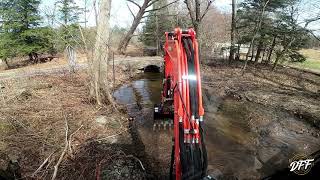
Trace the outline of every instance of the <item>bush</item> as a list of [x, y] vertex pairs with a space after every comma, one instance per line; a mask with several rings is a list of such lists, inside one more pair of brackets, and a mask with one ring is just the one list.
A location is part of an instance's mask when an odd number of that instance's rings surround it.
[[293, 52], [289, 52], [288, 56], [289, 56], [290, 59], [288, 59], [292, 62], [302, 62], [306, 61], [306, 57], [299, 53], [300, 52], [294, 51]]

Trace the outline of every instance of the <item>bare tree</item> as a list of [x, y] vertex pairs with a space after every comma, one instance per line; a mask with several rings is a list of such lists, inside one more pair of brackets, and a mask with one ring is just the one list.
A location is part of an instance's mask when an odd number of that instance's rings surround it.
[[210, 56], [210, 57], [214, 56], [218, 56], [220, 53], [220, 48], [216, 46], [218, 45], [215, 43], [222, 43], [230, 41], [230, 28], [229, 24], [231, 24], [231, 15], [222, 12], [218, 9], [211, 7], [207, 14], [202, 21], [201, 26], [201, 50], [202, 56]]
[[[308, 11], [308, 15], [306, 19], [303, 20], [305, 30], [306, 29], [308, 29], [310, 34], [314, 36], [314, 38], [320, 41], [319, 33], [319, 29], [320, 30], [316, 24], [319, 24], [320, 20], [320, 0], [314, 0], [312, 1], [304, 1], [304, 3], [300, 5], [302, 6], [306, 6], [304, 8], [302, 7], [298, 7], [300, 12], [302, 13], [306, 13], [306, 11]], [[312, 26], [313, 26], [313, 28], [309, 27]]]
[[231, 31], [231, 40], [230, 38], [231, 42], [230, 52], [229, 61], [229, 65], [234, 59], [235, 41], [235, 37], [236, 23], [235, 19], [236, 13], [236, 0], [232, 0], [232, 16]]
[[197, 34], [197, 38], [199, 43], [199, 58], [202, 59], [201, 52], [202, 49], [201, 32], [200, 26], [203, 19], [208, 12], [210, 7], [213, 2], [213, 0], [206, 0], [206, 4], [204, 9], [202, 13], [201, 10], [201, 0], [184, 0], [185, 3], [187, 7], [191, 20], [193, 27]]
[[98, 22], [96, 40], [95, 44], [94, 55], [91, 63], [90, 64], [91, 76], [91, 80], [90, 95], [96, 99], [98, 106], [108, 102], [115, 106], [115, 104], [109, 90], [108, 75], [107, 77], [108, 71], [109, 37], [109, 24], [111, 4], [111, 0], [100, 0], [99, 7]]
[[213, 0], [207, 0], [206, 6], [202, 13], [201, 12], [201, 1], [199, 0], [186, 0], [184, 1], [187, 7], [192, 23], [193, 26], [198, 35], [200, 34], [200, 26], [201, 22], [209, 10], [210, 7], [213, 2]]
[[304, 28], [309, 30], [309, 32], [313, 37], [319, 41], [320, 41], [319, 35], [318, 37], [313, 30], [309, 29], [309, 28], [309, 25], [312, 23], [319, 22], [320, 20], [320, 11], [319, 14], [315, 17], [309, 18], [305, 20], [305, 23]]
[[98, 26], [98, 14], [96, 6], [96, 0], [93, 0], [93, 5], [95, 20], [96, 26]]
[[151, 7], [151, 6], [161, 0], [144, 0], [142, 5], [140, 5], [137, 1], [133, 0], [126, 0], [129, 2], [137, 7], [138, 7], [139, 10], [137, 14], [134, 14], [129, 5], [128, 6], [129, 10], [131, 13], [134, 19], [129, 30], [124, 37], [120, 42], [117, 49], [119, 53], [124, 54], [125, 54], [126, 50], [127, 47], [136, 29], [141, 22], [141, 21], [145, 16], [146, 18], [145, 14], [150, 12], [152, 11], [156, 11], [164, 8], [172, 4], [177, 2], [179, 0], [175, 0], [172, 2], [160, 7], [147, 10]]

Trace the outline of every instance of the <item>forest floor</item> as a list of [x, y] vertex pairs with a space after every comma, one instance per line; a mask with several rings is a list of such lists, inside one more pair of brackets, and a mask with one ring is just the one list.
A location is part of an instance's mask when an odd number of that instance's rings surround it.
[[[8, 161], [19, 162], [20, 172], [24, 178], [50, 179], [54, 170], [54, 167], [66, 146], [66, 152], [58, 171], [58, 179], [94, 179], [98, 177], [105, 179], [144, 179], [153, 173], [143, 159], [135, 141], [137, 135], [132, 129], [131, 123], [124, 111], [116, 112], [110, 107], [97, 108], [88, 97], [88, 77], [85, 72], [80, 70], [75, 73], [69, 73], [68, 70], [45, 74], [28, 76], [18, 76], [32, 69], [31, 71], [43, 69], [45, 65], [48, 69], [67, 65], [59, 61], [46, 63], [29, 67], [24, 67], [19, 70], [11, 70], [7, 72], [13, 72], [17, 78], [8, 78], [4, 75], [0, 82], [0, 176], [8, 166]], [[291, 69], [279, 68], [274, 72], [264, 67], [249, 66], [248, 71], [245, 75], [241, 76], [241, 69], [236, 65], [231, 67], [217, 61], [203, 67], [203, 84], [206, 106], [210, 107], [211, 96], [222, 98], [231, 98], [235, 102], [241, 102], [241, 106], [247, 103], [259, 104], [262, 108], [249, 107], [248, 112], [245, 116], [250, 119], [249, 127], [263, 134], [264, 130], [258, 127], [269, 123], [273, 118], [265, 118], [264, 113], [271, 108], [275, 110], [291, 114], [296, 118], [309, 124], [310, 126], [292, 123], [282, 125], [297, 133], [319, 138], [320, 118], [320, 76]], [[113, 89], [131, 81], [128, 75], [129, 68], [121, 65], [116, 67], [116, 80]], [[68, 128], [68, 143], [66, 143], [66, 132]], [[238, 110], [230, 114], [240, 113]], [[259, 157], [264, 164], [263, 157]]]
[[[54, 167], [65, 152], [58, 170], [57, 179], [94, 179], [98, 178], [109, 179], [120, 179], [124, 177], [131, 177], [131, 179], [143, 179], [146, 175], [143, 166], [135, 156], [136, 151], [132, 147], [133, 143], [130, 132], [130, 121], [120, 106], [120, 112], [114, 110], [111, 106], [107, 106], [98, 108], [89, 97], [89, 78], [85, 70], [78, 69], [76, 73], [69, 73], [65, 59], [59, 59], [51, 62], [22, 67], [1, 72], [0, 83], [0, 179], [5, 178], [20, 177], [30, 179], [51, 179], [54, 171]], [[111, 83], [109, 88], [113, 89], [130, 81], [129, 71], [128, 67], [115, 65], [116, 79], [115, 84]], [[111, 72], [108, 77], [112, 80]]]

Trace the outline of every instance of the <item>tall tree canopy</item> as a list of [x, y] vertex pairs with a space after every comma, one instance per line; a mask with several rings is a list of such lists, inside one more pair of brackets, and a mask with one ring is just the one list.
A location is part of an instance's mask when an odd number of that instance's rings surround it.
[[[298, 13], [295, 7], [300, 0], [246, 0], [240, 4], [237, 14], [237, 22], [238, 44], [250, 44], [250, 48], [248, 50], [246, 62], [249, 56], [257, 62], [261, 59], [267, 63], [271, 62], [272, 55], [275, 57], [274, 68], [279, 61], [280, 60], [285, 60], [300, 61], [305, 59], [299, 54], [298, 50], [304, 46], [308, 35], [307, 30], [299, 25], [297, 18]], [[266, 58], [264, 59], [266, 53]]]
[[75, 0], [60, 0], [56, 2], [58, 6], [59, 16], [60, 20], [63, 21], [64, 25], [68, 25], [70, 24], [77, 23], [79, 19], [79, 15], [81, 10], [76, 4], [74, 1]]
[[[169, 15], [169, 11], [167, 7], [166, 7], [156, 11], [151, 11], [148, 16], [145, 24], [143, 27], [143, 31], [141, 37], [140, 35], [140, 40], [147, 46], [149, 46], [158, 47], [160, 43], [164, 41], [164, 33], [168, 31], [172, 31], [174, 27], [171, 20]], [[165, 6], [168, 3], [167, 0], [162, 0], [164, 1], [159, 1], [153, 4], [153, 9], [157, 9], [157, 8]]]
[[53, 45], [49, 42], [52, 32], [50, 28], [38, 28], [41, 20], [38, 9], [40, 2], [39, 0], [0, 0], [0, 17], [2, 21], [1, 27], [0, 42], [0, 58], [6, 59], [21, 55], [21, 56], [28, 55], [31, 61], [38, 61], [38, 54], [44, 52], [53, 52]]
[[74, 46], [79, 42], [77, 42], [79, 34], [80, 34], [78, 30], [79, 19], [79, 15], [81, 14], [82, 9], [78, 6], [76, 4], [73, 0], [60, 0], [56, 2], [58, 9], [59, 14], [58, 16], [61, 21], [59, 31], [59, 33], [63, 40], [63, 44], [60, 44], [59, 49], [62, 50], [66, 48], [68, 46]]

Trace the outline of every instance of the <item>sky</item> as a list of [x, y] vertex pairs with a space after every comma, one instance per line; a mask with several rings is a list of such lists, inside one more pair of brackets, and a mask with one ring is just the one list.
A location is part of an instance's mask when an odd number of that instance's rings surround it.
[[[111, 17], [110, 23], [112, 27], [117, 26], [126, 28], [130, 26], [133, 18], [128, 9], [126, 0], [112, 0]], [[320, 0], [301, 0], [301, 6], [303, 9], [302, 13], [299, 17], [301, 21], [312, 16], [315, 12], [319, 13], [320, 4]], [[94, 26], [95, 24], [94, 11], [92, 3], [95, 0], [74, 0], [79, 7], [84, 7], [84, 2], [87, 1], [87, 8], [89, 12], [87, 14], [88, 23], [86, 24], [89, 26]], [[231, 0], [215, 0], [213, 4], [217, 8], [222, 11], [231, 13]], [[58, 0], [43, 0], [40, 6], [41, 12], [43, 15], [54, 11], [54, 2]], [[317, 22], [310, 25], [310, 29], [320, 29], [320, 23]], [[134, 12], [137, 12], [138, 8], [129, 3], [130, 6]], [[141, 4], [143, 0], [136, 0]], [[56, 19], [56, 24], [60, 23], [58, 19]], [[236, 2], [240, 2], [244, 0], [239, 0]]]
[[[133, 19], [133, 18], [128, 9], [126, 0], [112, 0], [111, 17], [110, 23], [112, 27], [116, 25], [120, 27], [129, 27]], [[54, 2], [57, 0], [42, 0], [42, 2], [40, 6], [41, 12], [42, 14], [46, 14], [51, 12], [54, 8]], [[89, 12], [87, 13], [88, 25], [89, 26], [93, 26], [95, 25], [94, 12], [93, 6], [92, 4], [93, 0], [87, 0], [87, 5]], [[230, 11], [231, 9], [231, 0], [215, 0], [214, 5], [220, 9], [222, 11]], [[83, 7], [84, 5], [85, 0], [74, 0], [78, 6]], [[136, 12], [137, 8], [133, 5], [129, 3], [130, 7]], [[56, 22], [57, 24], [59, 20], [57, 18]]]

